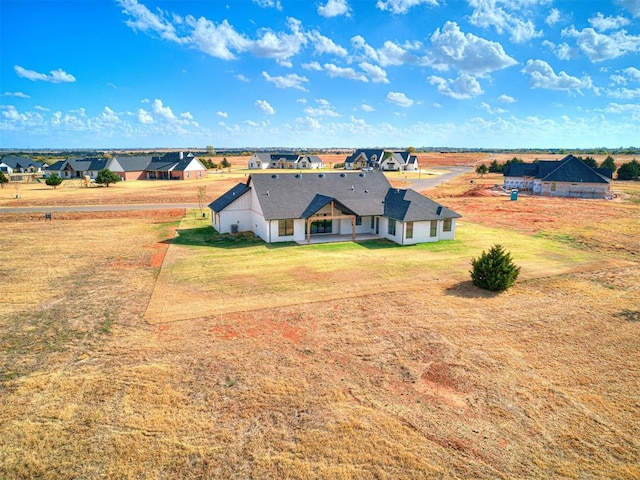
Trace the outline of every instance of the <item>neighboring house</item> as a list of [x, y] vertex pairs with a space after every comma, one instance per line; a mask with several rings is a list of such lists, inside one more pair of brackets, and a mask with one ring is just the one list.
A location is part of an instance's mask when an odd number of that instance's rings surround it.
[[368, 167], [378, 169], [379, 163], [383, 158], [385, 151], [381, 149], [357, 149], [354, 153], [345, 159], [345, 170], [360, 170]]
[[62, 179], [83, 178], [88, 177], [92, 179], [96, 178], [99, 171], [106, 168], [115, 173], [123, 180], [154, 179], [171, 179], [178, 180], [202, 178], [206, 177], [206, 168], [192, 153], [178, 152], [170, 152], [161, 157], [141, 156], [102, 158], [88, 158], [61, 160], [50, 166], [47, 170], [47, 174], [57, 173]]
[[323, 168], [322, 160], [317, 155], [306, 155], [290, 154], [276, 153], [256, 152], [250, 159], [248, 163], [248, 169], [314, 169]]
[[14, 156], [5, 156], [0, 161], [0, 171], [7, 174], [20, 173], [41, 173], [44, 167], [44, 162], [33, 161], [30, 157]]
[[268, 243], [288, 241], [305, 242], [309, 243], [312, 237], [331, 234], [354, 240], [360, 235], [375, 236], [388, 239], [403, 245], [455, 239], [456, 220], [460, 215], [414, 191], [393, 188], [383, 172], [370, 172], [302, 174], [291, 173], [255, 174], [249, 176], [246, 183], [239, 183], [208, 206], [212, 211], [212, 225], [219, 233], [252, 232]]
[[345, 159], [345, 169], [350, 170], [360, 170], [364, 168], [372, 168], [377, 170], [390, 171], [418, 171], [419, 165], [417, 156], [406, 151], [395, 151], [376, 149], [359, 149]]
[[541, 161], [534, 163], [512, 163], [505, 167], [503, 171], [505, 189], [518, 189], [540, 195], [585, 198], [608, 198], [610, 194], [611, 171], [607, 169], [593, 169], [573, 155], [569, 155], [558, 161]]

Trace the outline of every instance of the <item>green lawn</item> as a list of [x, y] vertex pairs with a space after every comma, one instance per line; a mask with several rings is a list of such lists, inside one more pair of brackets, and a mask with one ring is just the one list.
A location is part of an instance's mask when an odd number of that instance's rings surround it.
[[[520, 280], [561, 274], [578, 269], [588, 269], [605, 261], [599, 255], [579, 247], [563, 237], [539, 235], [531, 236], [520, 233], [489, 228], [466, 222], [459, 222], [456, 240], [402, 247], [384, 240], [308, 245], [286, 244], [266, 244], [251, 235], [219, 235], [202, 219], [194, 215], [186, 215], [178, 230], [178, 236], [172, 240], [147, 313], [149, 321], [174, 320], [230, 312], [355, 296], [373, 291], [386, 292], [401, 292], [408, 289], [441, 290], [457, 283], [468, 281], [471, 258], [478, 256], [498, 239], [522, 268]], [[219, 298], [219, 302], [211, 302], [211, 298]]]

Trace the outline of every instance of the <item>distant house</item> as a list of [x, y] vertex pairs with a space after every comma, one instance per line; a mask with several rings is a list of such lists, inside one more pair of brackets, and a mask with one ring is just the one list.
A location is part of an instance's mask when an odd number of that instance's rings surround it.
[[99, 171], [106, 168], [115, 173], [123, 180], [156, 179], [167, 179], [178, 180], [202, 178], [206, 177], [206, 168], [192, 153], [178, 152], [170, 152], [160, 157], [142, 156], [103, 158], [85, 158], [62, 160], [55, 163], [47, 168], [47, 174], [55, 173], [64, 179], [81, 178], [88, 177], [95, 180]]
[[22, 156], [5, 156], [0, 161], [0, 171], [6, 174], [21, 173], [35, 173], [42, 172], [45, 163], [32, 160], [30, 157]]
[[323, 168], [323, 163], [319, 156], [313, 155], [307, 155], [261, 152], [257, 152], [249, 159], [248, 166], [249, 169], [314, 169]]
[[607, 169], [593, 169], [573, 155], [568, 155], [559, 161], [541, 161], [534, 163], [512, 163], [506, 166], [503, 171], [505, 189], [518, 189], [540, 195], [585, 198], [608, 198], [610, 194], [611, 171]]
[[252, 232], [268, 243], [290, 241], [309, 243], [315, 237], [327, 236], [333, 242], [341, 239], [356, 240], [360, 237], [375, 238], [385, 238], [403, 245], [455, 239], [456, 220], [460, 215], [414, 191], [393, 188], [383, 173], [375, 171], [371, 172], [301, 174], [290, 173], [252, 174], [245, 183], [239, 183], [209, 205], [212, 212], [212, 225], [219, 233]]
[[385, 171], [419, 171], [419, 164], [417, 156], [406, 151], [394, 151], [379, 149], [359, 149], [345, 159], [345, 169], [350, 170], [360, 170], [364, 168], [368, 168]]

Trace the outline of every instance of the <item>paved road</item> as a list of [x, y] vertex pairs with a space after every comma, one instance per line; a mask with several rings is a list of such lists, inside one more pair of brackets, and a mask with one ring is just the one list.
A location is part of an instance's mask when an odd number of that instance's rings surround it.
[[[424, 179], [413, 180], [409, 188], [417, 191], [421, 191], [438, 186], [458, 176], [473, 170], [472, 167], [454, 166], [452, 167], [441, 167], [444, 169], [448, 170], [448, 172], [437, 176]], [[434, 168], [433, 170], [435, 173], [438, 169]]]
[[[62, 206], [40, 206], [18, 207], [0, 207], [0, 214], [5, 213], [43, 213], [66, 212], [92, 212], [115, 211], [150, 210], [185, 208], [199, 208], [198, 203], [177, 203], [175, 204], [163, 203], [161, 204], [124, 204], [102, 205]], [[451, 179], [472, 170], [472, 167], [463, 167], [456, 166], [452, 167], [445, 167], [448, 172], [437, 176], [423, 179], [411, 180], [409, 188], [420, 191], [435, 187], [450, 180]]]

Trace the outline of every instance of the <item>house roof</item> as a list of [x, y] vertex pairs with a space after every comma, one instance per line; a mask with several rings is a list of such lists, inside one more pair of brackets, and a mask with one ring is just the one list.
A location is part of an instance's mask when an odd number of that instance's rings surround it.
[[152, 156], [147, 155], [147, 156], [136, 155], [138, 156], [127, 156], [117, 157], [117, 161], [124, 171], [128, 172], [137, 171], [145, 171], [151, 162]]
[[32, 160], [30, 157], [18, 156], [4, 156], [0, 161], [13, 169], [20, 168], [27, 168], [33, 166], [38, 168], [42, 168], [44, 164], [41, 162]]
[[216, 212], [220, 212], [234, 201], [247, 192], [251, 190], [247, 184], [243, 183], [239, 183], [232, 188], [224, 194], [216, 199], [216, 200], [209, 204], [209, 208]]
[[[362, 154], [369, 163], [374, 162], [380, 162], [384, 155], [384, 149], [357, 149], [353, 154], [345, 159], [345, 163], [352, 163], [356, 161]], [[374, 155], [376, 156], [376, 160], [371, 160]]]
[[561, 163], [555, 169], [542, 178], [542, 181], [549, 182], [571, 182], [600, 183], [608, 183], [609, 180], [595, 171], [595, 170], [573, 155], [569, 155], [559, 162]]
[[407, 189], [406, 190], [390, 188], [385, 196], [384, 205], [384, 216], [401, 221], [416, 221], [439, 220], [447, 218], [460, 218], [461, 215], [413, 190]]
[[360, 216], [376, 215], [383, 215], [383, 206], [382, 201], [390, 185], [386, 177], [381, 172], [353, 173], [310, 173], [260, 174], [249, 176], [248, 185], [254, 189], [266, 220], [280, 219], [303, 218], [303, 214], [314, 198], [318, 194], [335, 199], [351, 211]]
[[460, 215], [412, 190], [403, 190], [392, 188], [386, 176], [381, 172], [343, 173], [311, 173], [259, 174], [251, 175], [246, 184], [239, 184], [210, 204], [210, 208], [215, 211], [220, 211], [249, 190], [254, 189], [256, 197], [266, 220], [308, 218], [332, 201], [343, 212], [360, 216], [385, 216], [403, 221], [421, 221], [460, 217]]
[[306, 158], [307, 160], [308, 161], [313, 164], [322, 164], [322, 160], [319, 156], [315, 155], [307, 155], [299, 157], [301, 160]]
[[578, 158], [572, 155], [568, 155], [562, 159], [555, 161], [541, 161], [533, 163], [522, 163], [518, 162], [509, 164], [503, 172], [504, 176], [515, 177], [533, 177], [545, 182], [567, 182], [576, 183], [580, 182], [591, 183], [608, 183], [610, 178], [605, 172], [600, 172], [590, 167]]

